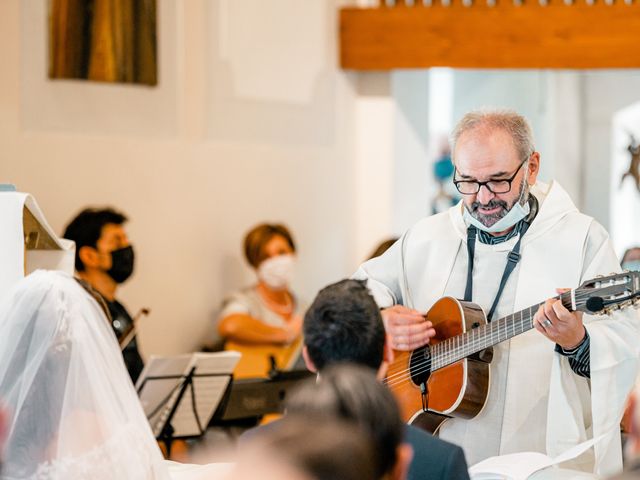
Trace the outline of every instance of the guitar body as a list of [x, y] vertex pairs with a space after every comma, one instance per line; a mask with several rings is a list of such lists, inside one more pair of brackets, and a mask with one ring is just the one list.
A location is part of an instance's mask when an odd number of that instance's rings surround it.
[[281, 346], [273, 345], [259, 345], [229, 341], [225, 342], [224, 350], [238, 351], [242, 356], [233, 373], [235, 379], [245, 378], [268, 377], [272, 368], [271, 361], [272, 356], [275, 361], [277, 369], [282, 371], [291, 370], [300, 355], [302, 347], [302, 337], [300, 336], [297, 340], [290, 344]]
[[[388, 372], [386, 381], [398, 401], [403, 419], [407, 422], [435, 433], [444, 421], [449, 417], [472, 418], [478, 414], [484, 406], [489, 390], [491, 351], [485, 351], [478, 355], [463, 359], [432, 372], [429, 365], [425, 367], [425, 348], [409, 352], [395, 351], [395, 359]], [[430, 341], [431, 346], [475, 328], [486, 323], [486, 316], [478, 305], [457, 300], [451, 297], [444, 297], [434, 304], [425, 317], [433, 324], [436, 334]], [[421, 386], [424, 382], [427, 395], [423, 396]], [[423, 399], [427, 404], [423, 406]]]

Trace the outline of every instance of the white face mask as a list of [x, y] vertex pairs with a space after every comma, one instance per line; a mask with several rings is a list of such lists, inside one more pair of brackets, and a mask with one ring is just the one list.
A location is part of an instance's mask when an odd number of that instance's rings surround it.
[[291, 284], [293, 276], [295, 264], [295, 256], [291, 254], [285, 254], [269, 258], [265, 260], [258, 266], [257, 273], [258, 278], [269, 287], [278, 290], [286, 289]]
[[479, 229], [489, 233], [498, 233], [507, 230], [517, 224], [521, 220], [527, 217], [530, 212], [530, 207], [528, 201], [523, 204], [522, 199], [526, 190], [523, 190], [517, 201], [507, 213], [507, 214], [491, 226], [487, 226], [471, 215], [466, 205], [463, 206], [464, 210], [463, 216], [466, 223], [474, 226]]
[[466, 222], [474, 226], [479, 229], [489, 233], [495, 233], [502, 232], [514, 226], [521, 220], [527, 217], [530, 212], [529, 202], [527, 202], [523, 207], [519, 201], [509, 210], [509, 211], [505, 216], [489, 227], [484, 224], [470, 214], [465, 205], [463, 216]]

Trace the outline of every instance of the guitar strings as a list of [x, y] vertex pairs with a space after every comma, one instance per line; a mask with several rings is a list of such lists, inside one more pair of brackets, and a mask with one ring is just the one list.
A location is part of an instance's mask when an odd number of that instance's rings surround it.
[[[492, 324], [484, 324], [491, 329], [491, 334], [482, 338], [484, 339], [473, 340], [460, 346], [454, 346], [451, 348], [447, 348], [443, 343], [455, 336], [433, 345], [434, 348], [444, 348], [444, 352], [436, 352], [429, 358], [442, 357], [446, 361], [456, 356], [461, 352], [469, 349], [469, 355], [474, 348], [479, 344], [478, 340], [488, 340], [492, 341], [500, 337], [501, 331], [505, 331], [511, 327], [513, 332], [515, 329], [515, 322], [510, 325], [504, 320], [508, 320], [512, 316], [514, 321], [517, 313], [503, 318]], [[405, 373], [411, 369], [406, 370], [397, 372], [387, 377], [387, 380]], [[419, 367], [431, 363], [430, 359], [425, 361], [417, 363], [416, 366]], [[400, 363], [404, 363], [404, 360], [394, 361], [390, 366], [396, 366]], [[500, 328], [500, 324], [498, 322], [504, 322], [504, 328]], [[498, 329], [491, 328], [490, 325], [498, 325]], [[474, 330], [470, 330], [465, 333], [472, 333]], [[528, 310], [535, 308], [537, 306], [532, 306]], [[527, 319], [526, 322], [528, 322], [532, 319]], [[524, 320], [521, 316], [521, 321], [525, 321]], [[526, 330], [522, 330], [521, 334]], [[531, 310], [528, 314], [531, 315]]]
[[[474, 350], [479, 351], [495, 344], [505, 341], [533, 328], [533, 318], [536, 314], [531, 311], [544, 303], [529, 307], [529, 318], [525, 321], [532, 324], [524, 330], [510, 337], [500, 340], [501, 330], [498, 326], [497, 333], [493, 328], [489, 337], [484, 337], [485, 341], [488, 338], [491, 344], [486, 347], [476, 350], [478, 343], [474, 339], [471, 343], [464, 344], [459, 347], [455, 346], [451, 350], [447, 349], [441, 354], [432, 355], [428, 360], [418, 363], [414, 366], [414, 371], [410, 368], [397, 372], [382, 381], [390, 387], [405, 383], [407, 379], [411, 380], [411, 374], [417, 375], [431, 370], [432, 358], [439, 355], [443, 356], [443, 364], [439, 369], [454, 363], [463, 359], [472, 353], [475, 353]], [[504, 332], [509, 327], [508, 320], [514, 320], [519, 313], [521, 317], [521, 328], [524, 323], [523, 314], [525, 310], [521, 311], [504, 317], [493, 324], [484, 324], [487, 325], [495, 325], [499, 322], [504, 322]], [[576, 292], [574, 297], [576, 302], [586, 300], [594, 295], [591, 293], [584, 293]], [[559, 297], [553, 297], [557, 299], [561, 297], [564, 300], [570, 300], [570, 292], [565, 292]], [[515, 325], [511, 324], [512, 330], [515, 333]], [[406, 361], [402, 360], [397, 362], [393, 362], [392, 365]], [[441, 345], [441, 342], [433, 346]], [[498, 341], [494, 342], [497, 336]], [[399, 377], [403, 377], [394, 379], [393, 377]]]
[[[395, 373], [384, 381], [390, 388], [410, 380], [411, 375], [406, 375], [407, 372], [417, 375], [426, 372], [430, 371], [432, 363], [431, 359], [418, 363], [414, 365], [413, 373], [411, 368], [401, 371]], [[460, 348], [456, 347], [449, 351], [445, 351], [443, 355], [443, 365], [439, 369], [463, 359], [467, 356], [472, 353], [478, 342], [472, 343], [464, 345]], [[498, 341], [493, 344], [500, 343], [514, 336], [501, 340], [501, 328], [496, 331], [492, 331], [490, 336], [486, 337], [493, 343], [498, 337]], [[528, 326], [526, 329], [521, 331], [517, 335], [526, 331], [531, 330], [532, 326]], [[576, 300], [590, 297], [587, 295], [583, 297], [576, 296]], [[528, 317], [527, 323], [532, 322], [533, 317]], [[516, 317], [517, 313], [503, 318]], [[462, 357], [455, 360], [451, 360], [457, 357]], [[530, 312], [535, 306], [529, 308]], [[505, 329], [510, 326], [506, 324]], [[401, 376], [403, 378], [392, 378]], [[524, 311], [518, 313], [523, 313]]]
[[[442, 361], [443, 365], [439, 369], [463, 359], [475, 351], [479, 351], [491, 345], [478, 349], [478, 342], [474, 339], [470, 343], [464, 344], [459, 347], [455, 346], [451, 349], [447, 349], [443, 352], [432, 355], [430, 359], [414, 364], [413, 373], [411, 368], [397, 372], [385, 379], [385, 383], [392, 387], [407, 380], [407, 372], [412, 373], [414, 375], [430, 371], [432, 365], [431, 358], [442, 356]], [[532, 311], [537, 308], [535, 305], [528, 308], [529, 312], [529, 316], [526, 320], [527, 328], [516, 334], [501, 340], [500, 339], [504, 332], [508, 332], [509, 326], [514, 333], [516, 325], [513, 323], [510, 325], [504, 320], [514, 320], [520, 312], [521, 321], [520, 328], [525, 324], [524, 315], [525, 310], [504, 317], [498, 321], [504, 321], [504, 328], [492, 329], [491, 334], [482, 338], [484, 341], [489, 340], [492, 345], [501, 342], [532, 329], [533, 316], [535, 315]], [[591, 295], [577, 295], [576, 298], [581, 300], [590, 296]], [[441, 344], [434, 344], [434, 347]], [[402, 378], [393, 378], [395, 377], [404, 377]], [[495, 343], [496, 338], [499, 340]]]
[[[518, 312], [515, 313], [510, 315], [508, 315], [492, 323], [486, 324], [484, 325], [491, 325], [491, 324], [495, 325], [511, 316], [516, 316]], [[395, 361], [395, 360], [389, 364], [390, 368], [391, 366], [395, 366], [398, 364], [403, 362], [403, 360]], [[450, 339], [451, 338], [456, 338], [454, 337], [450, 337], [446, 339], [445, 339], [441, 342], [438, 343], [438, 345], [443, 343]], [[532, 308], [536, 307], [535, 305], [528, 308]], [[558, 297], [554, 297], [555, 299], [560, 298]], [[537, 305], [539, 306], [543, 304], [542, 303]], [[524, 310], [521, 311], [524, 312]], [[468, 331], [469, 332], [472, 330]], [[463, 332], [466, 333], [468, 332]]]
[[[440, 353], [436, 353], [424, 361], [415, 363], [413, 367], [408, 368], [394, 373], [386, 378], [383, 382], [390, 388], [406, 382], [407, 380], [412, 381], [410, 377], [431, 371], [432, 359], [437, 356], [441, 356], [443, 363], [442, 368], [465, 358], [477, 349], [479, 342], [472, 339], [471, 342], [464, 344], [459, 347], [455, 346], [451, 349], [445, 348], [444, 352]], [[484, 325], [498, 325], [497, 331], [492, 328], [491, 332], [488, 336], [482, 337], [484, 341], [489, 340], [490, 345], [479, 350], [481, 350], [496, 343], [500, 343], [508, 339], [530, 330], [533, 328], [533, 319], [537, 310], [542, 303], [499, 319], [495, 324], [488, 323]], [[506, 338], [503, 340], [499, 340], [502, 334], [500, 330], [506, 332], [510, 326], [515, 333], [515, 322], [518, 312], [520, 315], [520, 329], [526, 324], [527, 328], [516, 334]], [[574, 298], [576, 302], [587, 299], [593, 295], [589, 293], [582, 294], [577, 291]], [[570, 300], [570, 292], [566, 292], [554, 298], [566, 297], [562, 300]], [[389, 364], [395, 366], [407, 360], [403, 359]], [[524, 311], [529, 310], [528, 318], [524, 320]], [[450, 339], [445, 339], [444, 341], [434, 345], [434, 348], [441, 344], [445, 341]], [[504, 323], [502, 330], [499, 321]], [[452, 360], [460, 356], [460, 360]], [[513, 320], [509, 326], [509, 320]], [[464, 333], [474, 332], [472, 330]], [[498, 341], [493, 343], [497, 337]], [[535, 308], [535, 312], [531, 311]]]

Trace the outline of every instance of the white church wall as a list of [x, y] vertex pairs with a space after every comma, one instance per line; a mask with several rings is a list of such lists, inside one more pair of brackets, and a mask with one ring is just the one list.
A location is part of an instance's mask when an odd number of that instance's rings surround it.
[[[129, 215], [128, 231], [137, 253], [136, 275], [122, 287], [120, 296], [133, 312], [144, 305], [153, 311], [139, 329], [143, 354], [184, 352], [198, 347], [212, 332], [214, 315], [224, 295], [254, 279], [242, 258], [241, 242], [246, 229], [260, 221], [283, 221], [291, 227], [299, 247], [299, 268], [295, 286], [308, 301], [320, 287], [351, 273], [354, 266], [354, 155], [353, 138], [354, 92], [349, 75], [337, 70], [334, 2], [313, 0], [293, 18], [287, 14], [292, 1], [270, 1], [271, 14], [280, 21], [262, 25], [261, 35], [284, 33], [300, 39], [300, 43], [280, 41], [251, 48], [240, 19], [258, 4], [252, 3], [159, 0], [159, 84], [158, 88], [46, 80], [46, 0], [8, 0], [0, 4], [0, 50], [3, 60], [3, 73], [0, 77], [0, 182], [10, 182], [35, 196], [55, 230], [61, 232], [71, 217], [86, 205], [112, 205]], [[286, 73], [268, 71], [277, 54], [293, 60]], [[298, 86], [280, 89], [279, 81], [290, 76]]]
[[621, 257], [626, 249], [640, 245], [640, 191], [637, 187], [633, 178], [628, 175], [623, 181], [623, 175], [630, 170], [631, 156], [628, 149], [631, 144], [631, 135], [635, 138], [637, 148], [640, 138], [640, 101], [623, 109], [616, 113], [613, 119], [612, 136], [610, 158], [610, 219], [611, 223], [610, 232], [617, 254]]

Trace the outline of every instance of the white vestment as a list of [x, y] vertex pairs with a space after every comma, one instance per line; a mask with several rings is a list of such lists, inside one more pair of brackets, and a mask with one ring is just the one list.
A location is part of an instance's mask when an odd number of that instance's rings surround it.
[[[498, 346], [491, 367], [491, 389], [485, 409], [473, 420], [453, 420], [443, 427], [442, 437], [462, 445], [470, 464], [489, 456], [528, 450], [545, 452], [552, 457], [587, 439], [607, 434], [594, 448], [594, 455], [582, 455], [571, 466], [605, 475], [621, 470], [622, 464], [619, 425], [625, 401], [635, 379], [640, 349], [640, 318], [635, 310], [626, 310], [607, 316], [583, 316], [590, 339], [590, 380], [576, 375], [569, 366], [568, 359], [554, 352], [554, 344], [533, 329]], [[509, 279], [493, 319], [530, 307], [556, 295], [555, 288], [573, 288], [598, 275], [621, 271], [606, 230], [591, 218], [579, 213], [567, 194], [556, 182], [549, 185], [538, 183], [531, 190], [539, 202], [539, 211], [521, 242], [521, 261]], [[425, 312], [441, 297], [447, 295], [463, 298], [467, 269], [466, 230], [461, 203], [446, 212], [423, 219], [414, 226], [382, 256], [371, 260], [361, 266], [354, 277], [368, 280], [368, 285], [380, 307], [401, 304]], [[495, 296], [506, 264], [506, 256], [516, 242], [515, 238], [497, 245], [476, 244], [473, 280], [473, 300], [488, 312]]]

